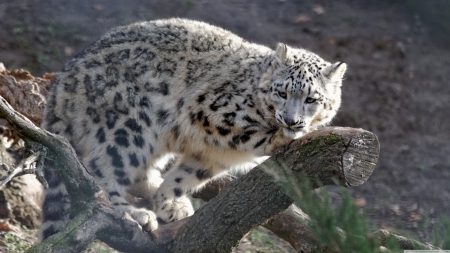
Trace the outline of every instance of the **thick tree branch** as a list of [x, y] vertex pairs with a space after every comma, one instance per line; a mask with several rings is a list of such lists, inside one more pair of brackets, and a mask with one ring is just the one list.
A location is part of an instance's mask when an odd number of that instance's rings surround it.
[[173, 252], [230, 252], [246, 234], [257, 226], [263, 224], [272, 216], [286, 209], [292, 202], [281, 190], [279, 186], [272, 182], [271, 176], [258, 169], [255, 169], [232, 183], [222, 191], [220, 195], [213, 199], [194, 214], [188, 223], [182, 228], [168, 248]]
[[[311, 184], [316, 188], [320, 185], [333, 185], [337, 182], [345, 186], [357, 186], [366, 181], [375, 167], [379, 152], [379, 144], [375, 134], [359, 129], [334, 127], [321, 129], [293, 142], [289, 146], [278, 149], [272, 157], [243, 177], [232, 183], [193, 216], [189, 223], [183, 228], [175, 239], [174, 244], [183, 246], [183, 248], [172, 247], [173, 252], [208, 252], [212, 247], [218, 252], [229, 252], [247, 232], [259, 225], [264, 224], [271, 217], [286, 209], [293, 201], [284, 194], [296, 196], [295, 187], [287, 182], [296, 183], [306, 176], [311, 180]], [[303, 223], [296, 219], [297, 217], [286, 213], [276, 216], [275, 220], [269, 220], [268, 227], [283, 238], [288, 239], [296, 249], [306, 248], [315, 241]], [[291, 220], [299, 228], [303, 228], [304, 236], [298, 235], [293, 237], [292, 231], [287, 231], [278, 227], [282, 224], [286, 224], [286, 220]], [[232, 218], [237, 220], [227, 220], [213, 219], [214, 215], [226, 216], [232, 213]], [[207, 237], [202, 241], [195, 243], [195, 238], [202, 238], [202, 235], [211, 235], [214, 231], [214, 237]], [[255, 210], [263, 210], [261, 214]], [[240, 238], [235, 241], [233, 236]], [[288, 228], [293, 229], [292, 223]], [[221, 213], [214, 213], [218, 209]], [[273, 183], [274, 179], [278, 184]], [[201, 235], [197, 232], [202, 231]]]
[[[263, 226], [271, 231], [279, 237], [290, 243], [293, 248], [298, 252], [310, 253], [317, 245], [317, 243], [306, 224], [308, 220], [308, 216], [299, 208], [296, 205], [292, 204], [289, 208], [269, 219]], [[232, 176], [228, 176], [219, 180], [211, 182], [205, 186], [203, 190], [194, 194], [193, 197], [201, 199], [205, 201], [209, 201], [216, 196], [227, 186], [233, 181], [237, 179]], [[169, 236], [174, 237], [172, 233], [166, 232]], [[156, 232], [160, 232], [159, 228]], [[176, 229], [171, 229], [176, 231]]]
[[308, 216], [301, 211], [298, 207], [293, 204], [287, 209], [281, 213], [275, 216], [268, 220], [268, 222], [263, 226], [268, 229], [281, 238], [290, 243], [293, 248], [298, 252], [309, 253], [318, 247], [318, 244], [310, 230], [307, 225], [308, 220]]

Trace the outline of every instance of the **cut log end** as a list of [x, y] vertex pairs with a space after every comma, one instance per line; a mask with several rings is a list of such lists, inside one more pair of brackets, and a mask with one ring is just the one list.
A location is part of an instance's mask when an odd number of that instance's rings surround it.
[[377, 137], [372, 133], [365, 130], [345, 127], [326, 127], [310, 133], [297, 140], [293, 141], [288, 147], [283, 147], [275, 151], [274, 159], [287, 165], [283, 167], [289, 168], [294, 174], [303, 173], [310, 179], [313, 186], [318, 180], [324, 185], [336, 184], [336, 179], [339, 184], [347, 187], [360, 185], [366, 181], [372, 173], [375, 167], [379, 154], [379, 145]]
[[361, 133], [357, 134], [351, 138], [346, 150], [344, 152], [342, 160], [342, 164], [344, 172], [346, 182], [346, 186], [357, 186], [362, 184], [367, 181], [370, 176], [375, 168], [379, 155], [380, 148], [377, 136], [372, 133], [367, 131], [361, 130]]

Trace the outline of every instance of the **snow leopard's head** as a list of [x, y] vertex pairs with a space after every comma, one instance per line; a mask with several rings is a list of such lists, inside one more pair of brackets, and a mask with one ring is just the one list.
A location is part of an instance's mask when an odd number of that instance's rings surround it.
[[262, 93], [261, 98], [264, 105], [264, 111], [272, 116], [278, 125], [283, 128], [285, 135], [294, 138], [298, 138], [306, 133], [328, 124], [336, 114], [341, 104], [341, 87], [343, 76], [346, 70], [346, 64], [341, 62], [332, 64], [324, 60], [315, 54], [303, 49], [292, 48], [280, 43], [277, 46], [274, 59], [271, 64], [260, 85]]

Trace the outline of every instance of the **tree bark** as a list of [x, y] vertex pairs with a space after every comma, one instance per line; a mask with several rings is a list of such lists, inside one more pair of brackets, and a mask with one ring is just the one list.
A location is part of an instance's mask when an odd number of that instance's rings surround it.
[[281, 213], [271, 218], [264, 226], [276, 235], [281, 238], [288, 242], [297, 252], [307, 253], [311, 253], [315, 249], [319, 248], [318, 244], [309, 228], [307, 227], [308, 217], [302, 210], [293, 204], [287, 209]]
[[168, 248], [173, 252], [229, 252], [233, 247], [237, 246], [240, 240], [248, 233], [259, 225], [263, 224], [272, 216], [279, 213], [287, 208], [293, 202], [281, 190], [281, 188], [273, 182], [271, 176], [265, 173], [260, 169], [254, 169], [246, 175], [233, 182], [227, 187], [215, 198], [195, 213], [187, 224], [182, 228]]

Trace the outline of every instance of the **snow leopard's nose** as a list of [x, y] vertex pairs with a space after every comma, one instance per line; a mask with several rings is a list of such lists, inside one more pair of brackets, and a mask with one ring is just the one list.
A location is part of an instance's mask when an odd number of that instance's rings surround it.
[[285, 118], [284, 119], [284, 120], [287, 126], [290, 127], [295, 125], [299, 123], [299, 120], [292, 119], [292, 118], [287, 117]]

